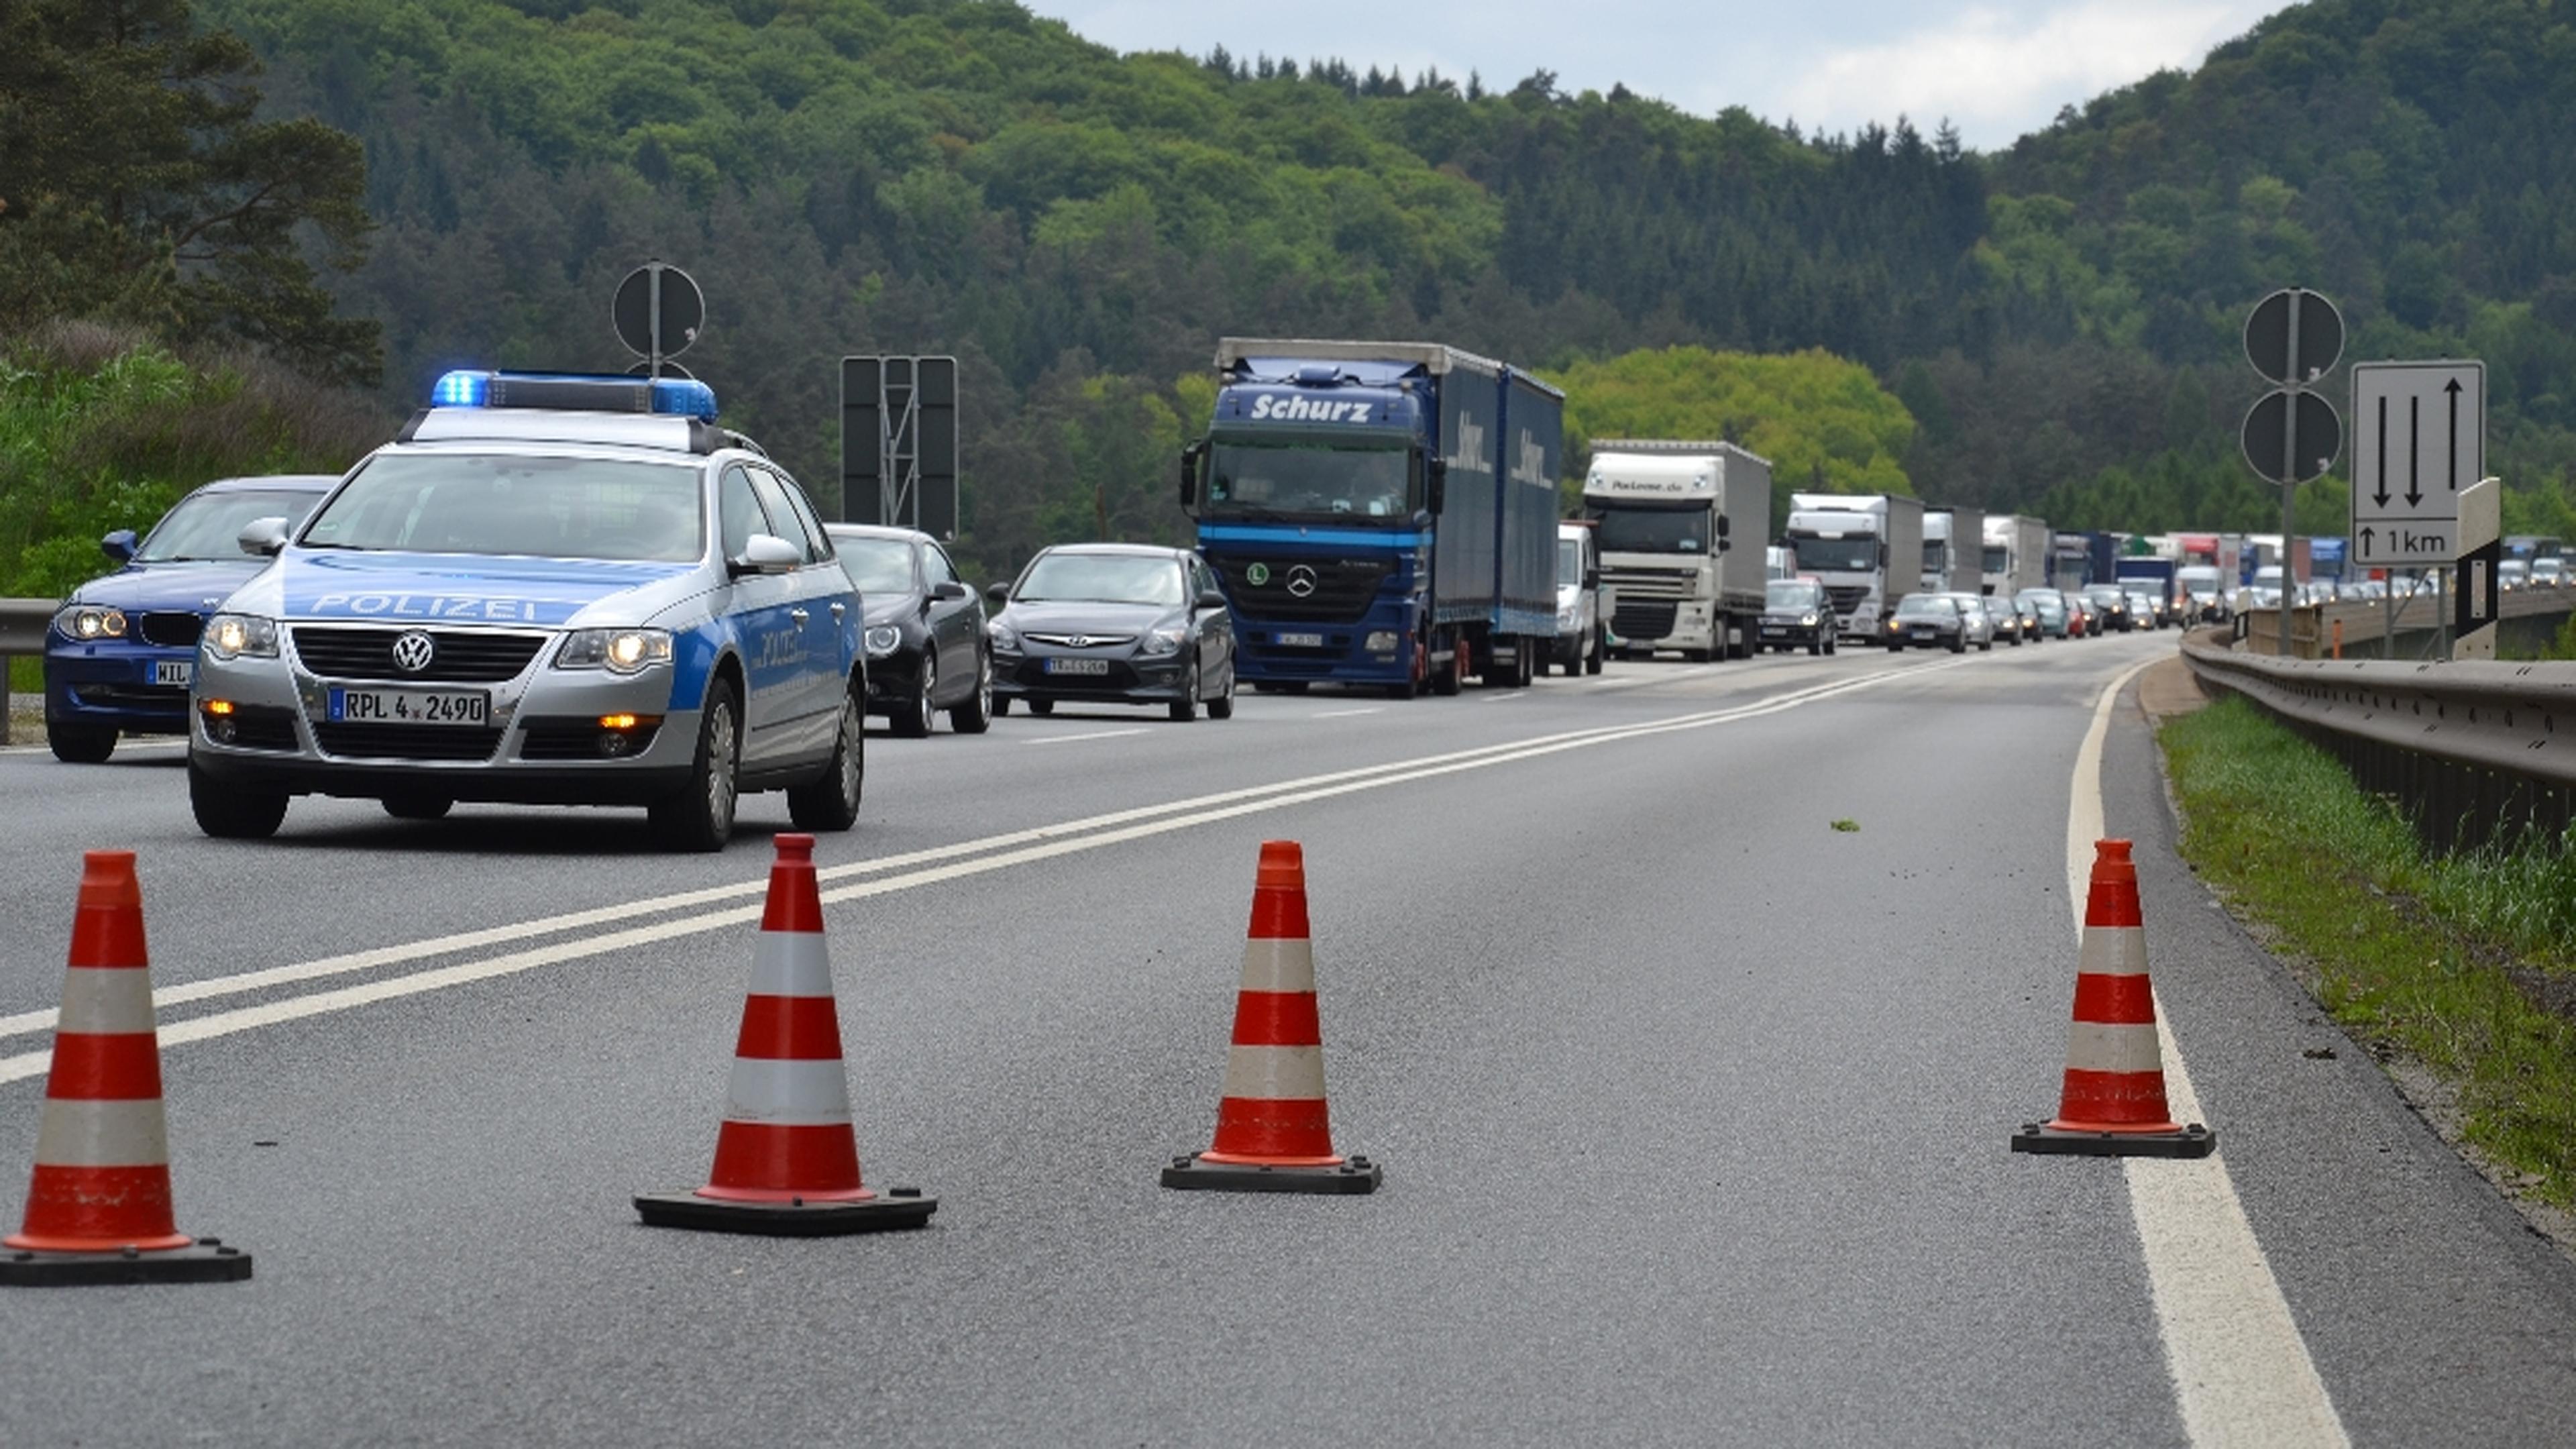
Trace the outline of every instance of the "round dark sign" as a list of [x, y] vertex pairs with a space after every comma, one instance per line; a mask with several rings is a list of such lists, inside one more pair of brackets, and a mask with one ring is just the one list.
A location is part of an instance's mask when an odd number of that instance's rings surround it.
[[[612, 306], [612, 320], [620, 341], [638, 356], [670, 358], [686, 350], [697, 338], [706, 318], [702, 290], [684, 270], [654, 261], [630, 272], [618, 286]], [[655, 326], [657, 300], [659, 313], [658, 346]]]
[[2320, 393], [2303, 391], [2298, 394], [2296, 453], [2291, 454], [2290, 476], [2283, 476], [2290, 393], [2277, 389], [2258, 400], [2245, 418], [2240, 439], [2246, 457], [2258, 474], [2277, 483], [2304, 482], [2326, 473], [2341, 449], [2342, 426], [2335, 409]]
[[[2244, 339], [2246, 354], [2257, 372], [2268, 380], [2281, 384], [2311, 382], [2333, 368], [2345, 344], [2345, 326], [2335, 306], [2320, 293], [2295, 288], [2278, 290], [2261, 299], [2247, 320]], [[2291, 305], [2294, 294], [2298, 303], [2296, 357], [2292, 358]]]

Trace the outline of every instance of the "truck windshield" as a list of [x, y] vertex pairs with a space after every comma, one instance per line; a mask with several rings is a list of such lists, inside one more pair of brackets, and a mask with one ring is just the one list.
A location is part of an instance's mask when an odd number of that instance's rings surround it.
[[2008, 550], [2004, 547], [1986, 547], [1983, 551], [1982, 570], [1987, 573], [2000, 574], [2008, 571]]
[[1923, 566], [1926, 572], [1946, 572], [1947, 557], [1947, 540], [1934, 540], [1925, 542], [1924, 549]]
[[1604, 552], [1642, 552], [1700, 554], [1706, 553], [1710, 514], [1703, 508], [1673, 509], [1614, 507], [1599, 507], [1596, 544]]
[[1877, 568], [1878, 546], [1874, 535], [1855, 538], [1828, 539], [1803, 536], [1792, 541], [1801, 572], [1866, 572]]
[[1217, 441], [1212, 448], [1212, 474], [1201, 516], [1209, 518], [1332, 518], [1338, 520], [1372, 519], [1393, 522], [1409, 519], [1409, 448], [1394, 440], [1345, 445], [1304, 439], [1278, 442]]

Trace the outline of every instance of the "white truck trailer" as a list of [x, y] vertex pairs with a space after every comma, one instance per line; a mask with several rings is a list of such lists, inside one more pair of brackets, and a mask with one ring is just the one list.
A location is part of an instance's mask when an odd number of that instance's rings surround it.
[[1771, 489], [1771, 462], [1727, 442], [1613, 439], [1596, 442], [1582, 495], [1585, 512], [1593, 520], [1615, 647], [1623, 652], [1676, 650], [1693, 660], [1748, 657], [1765, 597]]
[[2027, 589], [2047, 587], [2052, 534], [2044, 520], [2025, 516], [1988, 514], [1983, 523], [1982, 589], [1985, 594], [2012, 598]]
[[1843, 636], [1875, 642], [1898, 599], [1922, 583], [1924, 507], [1918, 498], [1889, 495], [1792, 494], [1786, 539], [1797, 555], [1800, 574], [1815, 576], [1824, 586]]

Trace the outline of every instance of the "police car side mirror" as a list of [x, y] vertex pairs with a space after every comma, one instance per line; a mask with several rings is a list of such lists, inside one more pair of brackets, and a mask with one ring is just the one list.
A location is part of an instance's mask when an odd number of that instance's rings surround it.
[[728, 562], [728, 573], [735, 577], [751, 574], [769, 575], [790, 572], [803, 562], [803, 551], [784, 539], [769, 534], [753, 533], [749, 537], [741, 554]]
[[930, 593], [930, 598], [934, 601], [946, 602], [964, 599], [968, 597], [969, 592], [963, 583], [955, 580], [945, 580], [934, 585]]
[[133, 530], [116, 530], [105, 535], [101, 541], [102, 552], [113, 561], [121, 564], [131, 561], [137, 549], [137, 537]]
[[261, 556], [273, 556], [280, 552], [287, 542], [290, 531], [289, 520], [280, 515], [255, 519], [244, 525], [237, 535], [237, 545], [243, 553]]

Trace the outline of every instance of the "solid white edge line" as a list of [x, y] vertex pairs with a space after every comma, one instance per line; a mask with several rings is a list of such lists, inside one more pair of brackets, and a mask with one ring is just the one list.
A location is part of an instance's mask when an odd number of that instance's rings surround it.
[[[2195, 1160], [2124, 1159], [2125, 1177], [2168, 1368], [2187, 1436], [2203, 1449], [2225, 1446], [2316, 1446], [2339, 1449], [2350, 1442], [2219, 1154]], [[2101, 756], [2111, 716], [2121, 690], [2156, 658], [2124, 670], [2102, 690], [2077, 756], [2068, 811], [2067, 874], [2075, 927], [2080, 936], [2096, 841], [2105, 835]], [[2205, 1121], [2162, 1002], [2157, 1000], [2156, 1027], [2168, 1101], [2176, 1121]]]
[[[988, 839], [984, 847], [1016, 839], [1046, 842], [821, 892], [826, 905], [892, 893], [1313, 801], [1577, 749], [1763, 717], [1896, 679], [1961, 667], [1969, 660], [1894, 668], [1716, 710], [1555, 735], [1219, 794]], [[758, 904], [668, 921], [173, 1022], [159, 1028], [164, 1047], [335, 1012], [758, 920], [764, 909]], [[50, 1066], [51, 1047], [0, 1058], [0, 1084], [42, 1075]], [[921, 860], [965, 854], [969, 847], [958, 845], [820, 871], [825, 879]], [[1144, 823], [1063, 838], [1076, 826], [1118, 819], [1142, 819]], [[754, 893], [766, 887], [759, 882], [690, 893], [708, 899]], [[1191, 814], [1169, 815], [1172, 810], [1214, 801], [1237, 802]], [[275, 977], [304, 968], [289, 967], [255, 975]], [[582, 915], [611, 917], [616, 907]], [[474, 935], [501, 935], [506, 927]]]
[[1115, 738], [1142, 735], [1148, 732], [1144, 727], [1131, 728], [1032, 738], [1020, 742], [1025, 745], [1043, 745]]

